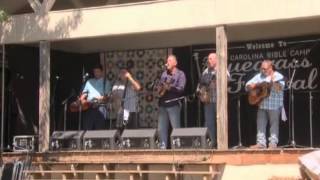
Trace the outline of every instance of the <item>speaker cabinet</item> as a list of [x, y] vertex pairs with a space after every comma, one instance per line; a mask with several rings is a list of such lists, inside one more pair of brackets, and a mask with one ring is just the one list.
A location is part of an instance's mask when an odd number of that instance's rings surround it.
[[158, 147], [156, 142], [157, 140], [157, 130], [155, 129], [127, 129], [122, 133], [121, 140], [121, 147], [125, 149], [154, 149]]
[[171, 147], [174, 149], [197, 149], [201, 148], [202, 149], [206, 149], [211, 147], [211, 143], [208, 132], [207, 128], [176, 128], [172, 130], [170, 141], [171, 139]]
[[116, 130], [95, 130], [93, 131], [86, 131], [83, 137], [83, 149], [86, 150], [90, 150], [109, 149], [117, 149], [120, 141], [119, 132]]
[[84, 131], [54, 131], [50, 139], [50, 149], [54, 151], [69, 150], [81, 150], [82, 148], [82, 138], [83, 140]]

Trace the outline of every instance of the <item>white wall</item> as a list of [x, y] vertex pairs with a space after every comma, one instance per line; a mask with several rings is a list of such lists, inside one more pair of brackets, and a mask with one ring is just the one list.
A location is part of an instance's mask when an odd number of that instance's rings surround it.
[[93, 8], [50, 12], [48, 15], [42, 16], [34, 14], [29, 14], [13, 16], [10, 21], [2, 25], [0, 35], [0, 43], [21, 43], [36, 42], [40, 40], [48, 40], [52, 41], [96, 37], [118, 36], [123, 35], [151, 32], [164, 32], [185, 29], [193, 29], [211, 27], [221, 24], [233, 25], [234, 24], [249, 24], [258, 22], [273, 21], [285, 21], [294, 19], [309, 18], [320, 18], [320, 0], [213, 0], [169, 0], [159, 2], [128, 5], [108, 6]]

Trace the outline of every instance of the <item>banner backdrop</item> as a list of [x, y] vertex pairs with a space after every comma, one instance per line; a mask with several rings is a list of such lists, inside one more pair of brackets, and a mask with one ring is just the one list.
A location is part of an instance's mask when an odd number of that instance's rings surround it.
[[[289, 117], [289, 121], [282, 124], [283, 128], [280, 128], [280, 139], [285, 143], [292, 134], [292, 124], [295, 123], [295, 138], [301, 143], [306, 144], [310, 143], [310, 133], [313, 129], [313, 137], [317, 137], [315, 130], [319, 128], [319, 86], [320, 39], [320, 37], [304, 37], [300, 38], [280, 39], [270, 40], [254, 41], [234, 43], [229, 44], [228, 51], [228, 67], [231, 77], [228, 89], [229, 95], [229, 129], [231, 142], [237, 142], [237, 117], [235, 112], [237, 111], [237, 99], [240, 98], [241, 102], [241, 113], [242, 131], [245, 141], [250, 144], [255, 143], [255, 113], [256, 108], [248, 105], [247, 100], [247, 96], [245, 92], [245, 83], [259, 72], [261, 61], [264, 59], [271, 59], [275, 66], [276, 70], [283, 74], [286, 80], [285, 99], [285, 105], [286, 113]], [[213, 45], [192, 46], [192, 56], [194, 63], [198, 64], [201, 70], [205, 68], [208, 54], [215, 50]], [[293, 113], [289, 112], [289, 103], [293, 104]], [[293, 94], [289, 96], [289, 84], [291, 84]], [[310, 114], [311, 110], [313, 111], [310, 119]], [[250, 136], [249, 140], [246, 136]], [[312, 127], [310, 126], [310, 120]]]
[[139, 99], [138, 105], [139, 109], [139, 120], [138, 124], [140, 128], [152, 127], [155, 128], [157, 127], [158, 117], [158, 100], [154, 91], [153, 90], [155, 83], [159, 78], [164, 68], [165, 61], [168, 54], [168, 49], [145, 49], [143, 50], [114, 51], [103, 53], [101, 53], [101, 62], [104, 66], [106, 71], [106, 76], [111, 82], [115, 82], [119, 77], [119, 73], [121, 68], [125, 68], [129, 70], [134, 78], [137, 79], [143, 88], [139, 95], [138, 99]]

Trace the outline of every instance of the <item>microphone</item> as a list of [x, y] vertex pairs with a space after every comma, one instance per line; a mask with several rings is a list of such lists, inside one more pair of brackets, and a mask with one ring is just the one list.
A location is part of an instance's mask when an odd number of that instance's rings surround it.
[[149, 89], [153, 89], [155, 85], [157, 85], [159, 83], [159, 79], [158, 78], [156, 79], [147, 85]]
[[85, 79], [89, 77], [89, 73], [85, 73], [83, 76], [83, 79]]
[[16, 73], [16, 78], [21, 80], [25, 78], [24, 77], [22, 74], [18, 73]]
[[161, 67], [161, 69], [165, 69], [163, 70], [167, 69], [168, 65], [169, 64], [163, 64]]
[[60, 80], [60, 76], [58, 75], [56, 75], [55, 78], [56, 80]]

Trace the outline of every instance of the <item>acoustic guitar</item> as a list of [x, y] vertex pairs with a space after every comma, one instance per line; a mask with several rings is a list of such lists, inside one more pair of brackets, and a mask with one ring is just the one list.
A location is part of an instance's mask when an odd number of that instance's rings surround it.
[[157, 92], [159, 97], [162, 97], [167, 91], [168, 90], [170, 89], [171, 85], [172, 84], [168, 82], [164, 82], [160, 84], [159, 85], [157, 88]]
[[79, 98], [75, 101], [70, 104], [69, 108], [70, 112], [73, 112], [86, 111], [90, 108], [95, 108], [99, 106], [104, 105], [106, 102], [107, 96], [105, 96], [102, 100], [94, 99], [90, 101], [86, 100], [88, 99], [83, 99]]
[[273, 85], [273, 83], [267, 82], [264, 82], [256, 84], [255, 88], [254, 88], [249, 91], [248, 100], [250, 105], [258, 105], [262, 102], [264, 98], [268, 97], [270, 95], [271, 89]]

